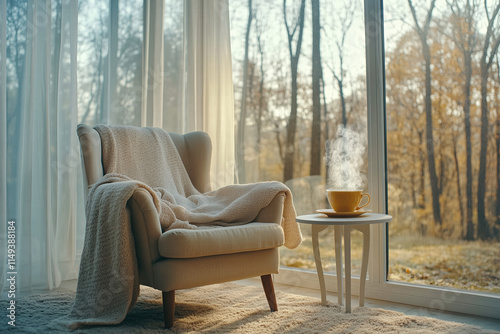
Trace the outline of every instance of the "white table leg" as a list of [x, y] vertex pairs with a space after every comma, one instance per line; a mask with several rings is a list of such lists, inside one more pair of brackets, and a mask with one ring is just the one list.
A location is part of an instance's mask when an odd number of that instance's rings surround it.
[[364, 306], [366, 280], [368, 263], [370, 243], [370, 225], [360, 225], [355, 228], [363, 234], [363, 241], [362, 262], [360, 280], [359, 305], [360, 306]]
[[329, 226], [321, 225], [312, 225], [312, 241], [313, 251], [317, 272], [319, 281], [321, 296], [321, 301], [322, 305], [326, 305], [326, 290], [324, 277], [322, 265], [321, 261], [318, 236], [320, 231], [321, 232]]
[[338, 304], [343, 306], [343, 281], [342, 258], [342, 235], [343, 227], [336, 225], [334, 226], [335, 242], [335, 252], [336, 266], [337, 284]]
[[351, 234], [352, 226], [344, 226], [344, 238], [345, 260], [345, 275], [346, 297], [346, 313], [351, 313]]

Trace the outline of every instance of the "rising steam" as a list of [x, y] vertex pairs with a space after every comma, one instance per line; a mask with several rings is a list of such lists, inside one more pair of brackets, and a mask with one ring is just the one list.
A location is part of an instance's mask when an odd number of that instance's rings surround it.
[[362, 190], [366, 177], [361, 171], [365, 150], [366, 140], [358, 133], [339, 124], [337, 131], [336, 139], [332, 139], [327, 147], [328, 149], [326, 154], [327, 158], [328, 171], [327, 188], [328, 189]]

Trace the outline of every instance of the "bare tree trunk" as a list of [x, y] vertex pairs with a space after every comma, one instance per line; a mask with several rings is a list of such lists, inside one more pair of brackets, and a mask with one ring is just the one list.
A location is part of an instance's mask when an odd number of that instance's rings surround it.
[[[481, 84], [481, 125], [479, 167], [477, 193], [477, 215], [478, 219], [477, 232], [478, 239], [485, 240], [490, 238], [490, 231], [489, 224], [486, 218], [485, 211], [486, 179], [487, 148], [488, 144], [488, 129], [489, 125], [488, 114], [488, 103], [487, 99], [488, 89], [488, 77], [489, 71], [500, 44], [500, 38], [492, 39], [494, 32], [496, 22], [496, 18], [500, 9], [500, 2], [495, 8], [491, 16], [488, 15], [488, 25], [486, 34], [484, 40], [483, 51], [480, 62]], [[493, 42], [490, 51], [490, 42]]]
[[296, 68], [292, 70], [292, 84], [291, 91], [292, 93], [291, 110], [287, 126], [287, 134], [285, 146], [285, 155], [284, 178], [284, 182], [285, 182], [293, 178], [294, 172], [294, 154], [295, 148], [294, 148], [296, 132], [297, 124], [297, 93], [298, 89], [297, 82], [297, 66], [293, 64], [297, 62], [292, 62], [292, 66]]
[[262, 123], [264, 104], [264, 79], [265, 75], [264, 70], [264, 52], [262, 48], [260, 32], [257, 37], [259, 53], [260, 55], [260, 72], [259, 93], [259, 97], [258, 112], [256, 121], [257, 127], [257, 155], [259, 170], [261, 165], [261, 135]]
[[408, 0], [412, 15], [415, 22], [416, 30], [420, 38], [422, 46], [422, 51], [425, 64], [425, 102], [426, 124], [426, 140], [427, 156], [432, 198], [432, 203], [435, 226], [441, 227], [442, 223], [441, 216], [441, 210], [439, 196], [440, 192], [438, 178], [436, 171], [435, 155], [433, 133], [432, 106], [432, 94], [431, 71], [431, 56], [430, 47], [428, 43], [428, 36], [431, 19], [436, 0], [432, 0], [423, 28], [420, 26], [415, 9], [413, 5], [412, 0]]
[[345, 2], [344, 5], [343, 15], [339, 15], [336, 19], [340, 22], [341, 28], [341, 37], [340, 41], [336, 41], [338, 56], [339, 67], [337, 72], [334, 67], [329, 67], [337, 83], [339, 90], [339, 96], [341, 104], [342, 126], [346, 127], [348, 121], [347, 117], [346, 100], [344, 90], [344, 86], [345, 70], [343, 65], [345, 40], [352, 24], [354, 19], [354, 15], [356, 11], [356, 4], [354, 3]]
[[438, 156], [439, 158], [438, 162], [439, 166], [439, 171], [438, 178], [439, 184], [438, 188], [439, 192], [439, 196], [441, 196], [444, 188], [445, 186], [445, 158], [443, 152], [443, 145], [439, 146], [439, 152]]
[[[247, 92], [249, 99], [249, 101], [253, 101], [254, 97], [254, 82], [256, 67], [254, 61], [248, 63], [249, 71], [247, 87]], [[247, 169], [245, 168], [244, 182], [241, 183], [256, 182], [251, 179], [258, 174], [258, 164], [257, 167], [252, 169], [251, 173], [246, 172]], [[246, 111], [253, 115], [257, 126], [257, 117], [255, 108], [254, 104], [250, 102]], [[247, 139], [247, 143], [251, 140]]]
[[320, 92], [321, 68], [320, 36], [321, 35], [320, 18], [320, 4], [319, 0], [311, 0], [312, 16], [312, 36], [313, 40], [312, 57], [312, 90], [313, 112], [313, 117], [311, 133], [311, 150], [310, 171], [310, 175], [321, 175], [321, 109]]
[[253, 15], [252, 10], [252, 0], [248, 0], [248, 11], [247, 26], [245, 36], [245, 49], [243, 67], [243, 83], [240, 107], [241, 108], [239, 121], [238, 125], [237, 144], [237, 160], [238, 178], [239, 183], [246, 183], [245, 158], [245, 149], [244, 145], [245, 139], [245, 132], [246, 116], [247, 112], [246, 108], [248, 80], [248, 67], [249, 39]]
[[464, 121], [466, 145], [466, 220], [467, 232], [465, 236], [465, 240], [474, 240], [473, 208], [472, 179], [472, 157], [471, 134], [470, 109], [471, 102], [470, 97], [471, 89], [472, 67], [472, 54], [468, 52], [468, 57], [465, 57], [465, 61], [464, 65], [466, 74], [464, 92]]
[[[472, 4], [468, 0], [465, 6], [458, 4], [456, 0], [448, 4], [452, 11], [454, 20], [452, 40], [458, 47], [463, 55], [465, 79], [464, 90], [464, 104], [463, 108], [464, 114], [464, 122], [466, 154], [466, 233], [462, 236], [467, 240], [474, 240], [473, 205], [473, 200], [472, 185], [473, 181], [472, 172], [472, 157], [470, 109], [471, 105], [472, 58], [476, 42], [475, 37], [475, 14], [477, 5], [474, 0]], [[465, 19], [466, 26], [463, 24]]]
[[[500, 238], [500, 101], [497, 100], [497, 108], [496, 131], [496, 180], [497, 184], [496, 185], [496, 224], [494, 230], [494, 235], [498, 241]], [[496, 58], [497, 72], [497, 80], [498, 78], [497, 86], [496, 95], [499, 96], [500, 78], [500, 61], [498, 53]]]
[[[101, 91], [101, 80], [100, 80], [102, 68], [103, 57], [102, 52], [103, 48], [101, 47], [99, 49], [99, 58], [98, 63], [96, 67], [95, 75], [93, 77], [90, 87], [90, 98], [87, 104], [84, 115], [82, 116], [81, 123], [86, 123], [88, 115], [89, 116], [94, 98], [99, 96], [97, 92]], [[96, 115], [95, 119], [97, 120], [97, 109], [96, 111]], [[94, 86], [95, 84], [97, 87], [94, 91]], [[101, 39], [101, 44], [102, 46], [102, 37]], [[95, 104], [98, 106], [98, 103]]]
[[489, 226], [485, 214], [485, 204], [486, 182], [486, 163], [487, 155], [488, 133], [489, 122], [488, 120], [487, 91], [488, 69], [485, 64], [481, 61], [481, 126], [480, 145], [479, 166], [477, 192], [477, 217], [478, 221], [477, 230], [477, 237], [483, 241], [489, 237]]
[[336, 79], [339, 90], [339, 96], [341, 104], [342, 126], [346, 127], [348, 121], [347, 118], [347, 114], [345, 98], [344, 87], [343, 88], [344, 80], [343, 55], [343, 43], [342, 46], [338, 43], [339, 54], [340, 72], [341, 73], [337, 75], [337, 73], [333, 70], [332, 69], [332, 73]]
[[416, 182], [416, 173], [412, 170], [410, 173], [410, 180], [411, 192], [412, 204], [413, 208], [417, 208], [417, 201]]
[[339, 91], [341, 103], [342, 113], [342, 123], [344, 127], [345, 128], [347, 124], [347, 114], [346, 107], [345, 96], [343, 88], [343, 83], [341, 82], [338, 83], [339, 87]]
[[472, 147], [471, 140], [472, 136], [471, 134], [470, 111], [470, 95], [472, 75], [472, 57], [465, 59], [465, 71], [464, 106], [464, 117], [465, 135], [466, 165], [466, 178], [465, 195], [467, 200], [466, 207], [466, 215], [467, 233], [465, 236], [465, 240], [474, 240], [474, 223], [472, 219], [472, 208], [473, 204], [472, 199]]
[[110, 37], [110, 47], [109, 52], [110, 56], [108, 64], [110, 65], [109, 72], [109, 100], [109, 104], [110, 110], [107, 112], [110, 113], [110, 120], [113, 120], [112, 115], [117, 116], [113, 112], [117, 103], [117, 90], [118, 82], [117, 78], [118, 56], [118, 46], [119, 8], [119, 0], [110, 0], [110, 23], [111, 29], [109, 39]]
[[[498, 241], [500, 238], [500, 101], [497, 100], [497, 122], [496, 127], [497, 125], [496, 146], [497, 150], [496, 154], [497, 158], [497, 187], [496, 210], [495, 214], [496, 214], [495, 228], [493, 229], [495, 237]], [[497, 56], [497, 70], [498, 80], [496, 94], [498, 97], [499, 93], [500, 81], [500, 62], [498, 54]]]
[[[330, 126], [328, 118], [328, 109], [326, 99], [325, 88], [325, 84], [323, 75], [323, 71], [322, 69], [321, 76], [322, 91], [323, 109], [323, 117], [324, 121], [323, 121], [325, 128], [324, 132], [325, 136], [325, 140], [326, 144], [325, 149], [328, 155], [330, 149], [329, 126]], [[328, 184], [329, 166], [328, 162], [326, 165], [326, 169], [325, 176], [326, 177], [325, 184]]]
[[103, 82], [103, 89], [101, 90], [100, 113], [96, 118], [97, 122], [103, 123], [107, 123], [111, 121], [111, 110], [113, 105], [116, 101], [116, 88], [117, 82], [116, 78], [117, 70], [117, 50], [118, 28], [118, 21], [119, 1], [109, 0], [110, 18], [108, 45], [108, 54], [104, 59]]
[[461, 185], [460, 174], [459, 164], [457, 152], [457, 144], [455, 140], [453, 143], [453, 154], [455, 165], [456, 174], [457, 192], [458, 197], [457, 200], [459, 205], [460, 215], [461, 236], [463, 237], [466, 235], [466, 231], [468, 224], [464, 222], [464, 215], [465, 217], [462, 201]]
[[[294, 148], [297, 124], [297, 102], [298, 88], [297, 81], [298, 65], [301, 49], [304, 24], [305, 0], [301, 0], [301, 4], [299, 17], [292, 32], [290, 30], [287, 19], [286, 10], [286, 0], [283, 0], [283, 12], [285, 24], [287, 32], [291, 67], [291, 109], [287, 127], [287, 136], [285, 146], [285, 154], [284, 177], [285, 182], [293, 178], [294, 172]], [[295, 48], [295, 53], [292, 49], [292, 43], [297, 27], [299, 28], [298, 37]]]
[[430, 53], [430, 49], [428, 45], [424, 46], [425, 68], [425, 80], [426, 94], [425, 99], [426, 121], [426, 142], [428, 165], [430, 179], [432, 198], [432, 203], [435, 223], [439, 226], [442, 225], [439, 195], [440, 191], [438, 186], [439, 182], [436, 171], [435, 154], [433, 134], [432, 105], [431, 94], [432, 96], [431, 79], [431, 71], [430, 64], [431, 60]]
[[420, 170], [419, 187], [418, 208], [420, 209], [424, 209], [425, 207], [425, 153], [422, 148], [423, 146], [423, 131], [418, 131], [419, 142], [420, 146], [419, 152], [420, 160]]

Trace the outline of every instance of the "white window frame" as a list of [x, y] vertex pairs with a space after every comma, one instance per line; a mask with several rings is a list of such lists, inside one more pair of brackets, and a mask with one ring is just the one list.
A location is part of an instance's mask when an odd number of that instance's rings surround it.
[[[369, 278], [366, 285], [366, 297], [428, 308], [428, 312], [435, 310], [449, 311], [495, 318], [500, 319], [500, 296], [491, 294], [404, 283], [387, 280], [388, 257], [387, 250], [387, 224], [373, 224], [371, 228], [371, 234], [369, 268]], [[385, 102], [385, 73], [383, 0], [364, 0], [365, 24], [367, 98], [368, 156], [369, 167], [368, 174], [368, 190], [372, 196], [371, 207], [377, 212], [387, 213], [386, 123]], [[275, 275], [275, 282], [308, 288], [319, 289], [318, 279], [315, 271], [282, 267], [279, 275]], [[326, 290], [337, 294], [336, 278], [334, 274], [325, 273]], [[359, 278], [353, 277], [352, 295], [359, 295]]]

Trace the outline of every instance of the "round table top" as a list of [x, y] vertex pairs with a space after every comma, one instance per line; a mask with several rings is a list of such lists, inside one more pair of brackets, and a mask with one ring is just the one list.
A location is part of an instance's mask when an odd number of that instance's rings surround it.
[[392, 216], [386, 214], [372, 213], [366, 213], [360, 216], [355, 217], [339, 218], [330, 218], [325, 215], [320, 213], [315, 214], [301, 215], [296, 217], [296, 221], [300, 223], [312, 224], [323, 225], [361, 225], [383, 223], [387, 223], [392, 220]]

